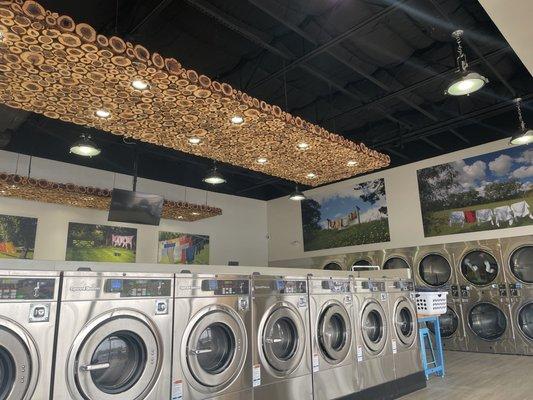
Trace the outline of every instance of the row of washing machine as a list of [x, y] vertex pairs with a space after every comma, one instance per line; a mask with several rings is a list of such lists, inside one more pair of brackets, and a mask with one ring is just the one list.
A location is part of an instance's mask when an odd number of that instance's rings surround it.
[[445, 347], [451, 350], [455, 350], [533, 355], [533, 235], [501, 239], [485, 240], [379, 251], [325, 258], [321, 261], [323, 266], [344, 268], [348, 269], [352, 266], [379, 265], [382, 269], [411, 268], [416, 286], [448, 291], [448, 311], [441, 319], [441, 333], [444, 338]]
[[238, 399], [306, 399], [367, 398], [370, 390], [377, 398], [406, 393], [425, 385], [419, 357], [415, 306], [413, 302], [413, 282], [403, 279], [355, 279], [347, 274], [286, 276], [253, 274], [240, 275], [196, 273], [151, 274], [104, 272], [51, 272], [3, 270], [0, 275], [0, 400], [89, 400]]

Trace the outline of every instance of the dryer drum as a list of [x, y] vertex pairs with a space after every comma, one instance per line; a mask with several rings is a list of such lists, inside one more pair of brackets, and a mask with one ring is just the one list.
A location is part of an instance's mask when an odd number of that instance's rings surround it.
[[469, 325], [473, 332], [479, 337], [485, 340], [493, 341], [499, 339], [505, 333], [507, 326], [507, 321], [505, 315], [501, 309], [490, 303], [478, 303], [470, 310], [468, 318]]
[[528, 339], [533, 340], [533, 302], [529, 302], [520, 308], [517, 318], [518, 318], [518, 325], [521, 331]]
[[391, 257], [384, 263], [383, 268], [384, 270], [391, 269], [409, 269], [410, 267], [406, 260], [400, 257]]
[[479, 285], [481, 286], [490, 284], [497, 276], [499, 267], [495, 257], [483, 250], [475, 250], [466, 254], [461, 261], [461, 273], [468, 281], [475, 285]]
[[[453, 309], [448, 306], [446, 313], [439, 317], [440, 327], [441, 336], [444, 338], [448, 338], [455, 334], [458, 328], [459, 320], [457, 313]], [[428, 323], [428, 327], [431, 332], [435, 334], [434, 326], [432, 323]]]
[[4, 347], [0, 346], [0, 400], [6, 399], [8, 394], [10, 393], [14, 383], [15, 377], [14, 371], [17, 370], [13, 359], [9, 353]]
[[422, 280], [427, 284], [431, 286], [441, 286], [447, 283], [451, 276], [451, 266], [446, 258], [439, 254], [429, 254], [422, 259], [419, 265], [419, 274]]
[[520, 247], [512, 252], [509, 263], [512, 274], [519, 280], [526, 283], [533, 283], [533, 245]]

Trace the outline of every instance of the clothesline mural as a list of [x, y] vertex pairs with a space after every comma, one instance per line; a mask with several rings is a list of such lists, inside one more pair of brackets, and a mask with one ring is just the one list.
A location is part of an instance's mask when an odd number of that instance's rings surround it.
[[115, 226], [99, 225], [76, 223], [69, 223], [67, 243], [66, 260], [71, 261], [121, 262], [135, 262], [136, 258], [137, 229]]
[[320, 193], [308, 195], [308, 199], [301, 203], [304, 251], [309, 251], [371, 243], [385, 242], [390, 240], [385, 186], [384, 178], [371, 181], [364, 182], [340, 191], [331, 192], [326, 189]]
[[169, 232], [159, 232], [158, 259], [158, 263], [167, 264], [196, 264], [209, 265], [209, 236]]
[[4, 258], [11, 259], [33, 259], [36, 236], [37, 222], [36, 218], [7, 215], [0, 215], [0, 259]]
[[417, 170], [423, 222], [426, 237], [529, 225], [533, 224], [533, 145], [515, 147], [454, 162]]

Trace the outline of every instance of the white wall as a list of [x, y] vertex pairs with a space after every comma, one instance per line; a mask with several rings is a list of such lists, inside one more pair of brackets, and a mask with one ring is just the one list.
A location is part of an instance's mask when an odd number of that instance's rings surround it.
[[[137, 250], [137, 263], [155, 263], [157, 259], [157, 240], [158, 232], [163, 230], [210, 235], [210, 264], [225, 264], [230, 260], [239, 261], [241, 265], [266, 266], [268, 262], [266, 202], [211, 192], [207, 192], [207, 201], [209, 205], [219, 207], [223, 210], [223, 215], [195, 222], [184, 222], [169, 220], [161, 220], [160, 227], [107, 222], [107, 211], [102, 211], [0, 197], [0, 214], [5, 214], [38, 217], [38, 222], [35, 255], [35, 259], [46, 260], [65, 260], [68, 223], [75, 222], [127, 226], [137, 228], [138, 237]], [[131, 189], [132, 177], [74, 165], [33, 157], [31, 177], [42, 178], [64, 183], [72, 183], [103, 188], [118, 188]], [[137, 190], [145, 192], [159, 194], [170, 200], [186, 200], [193, 203], [205, 204], [206, 200], [206, 191], [139, 178]], [[15, 173], [18, 154], [0, 151], [0, 172]], [[27, 175], [29, 157], [20, 155], [18, 165], [18, 174]]]
[[268, 201], [269, 262], [276, 261], [351, 253], [383, 249], [456, 242], [533, 234], [533, 226], [528, 226], [435, 237], [424, 237], [420, 205], [418, 194], [417, 170], [423, 168], [466, 158], [503, 149], [508, 148], [508, 139], [498, 141], [395, 168], [307, 191], [306, 194], [329, 192], [333, 193], [344, 188], [349, 188], [358, 183], [379, 178], [385, 178], [391, 242], [303, 252], [303, 244], [300, 205], [296, 202], [289, 201], [286, 197]]

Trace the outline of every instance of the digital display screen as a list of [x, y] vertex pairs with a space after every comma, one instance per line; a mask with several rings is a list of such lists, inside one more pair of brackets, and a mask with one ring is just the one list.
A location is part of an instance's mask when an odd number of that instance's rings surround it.
[[132, 279], [109, 279], [105, 281], [104, 292], [107, 293], [116, 293], [120, 294], [120, 297], [160, 297], [162, 296], [167, 297], [171, 295], [171, 279], [152, 279], [148, 280]]
[[55, 280], [53, 279], [16, 278], [4, 278], [0, 280], [0, 299], [5, 300], [33, 300], [40, 299], [38, 300], [53, 299], [55, 286]]
[[211, 292], [215, 295], [219, 296], [224, 295], [238, 295], [249, 294], [249, 280], [220, 280], [212, 279], [210, 280], [203, 280], [201, 285], [202, 291]]
[[111, 203], [108, 217], [108, 221], [133, 223], [159, 226], [164, 200], [162, 196], [118, 189], [113, 189]]

